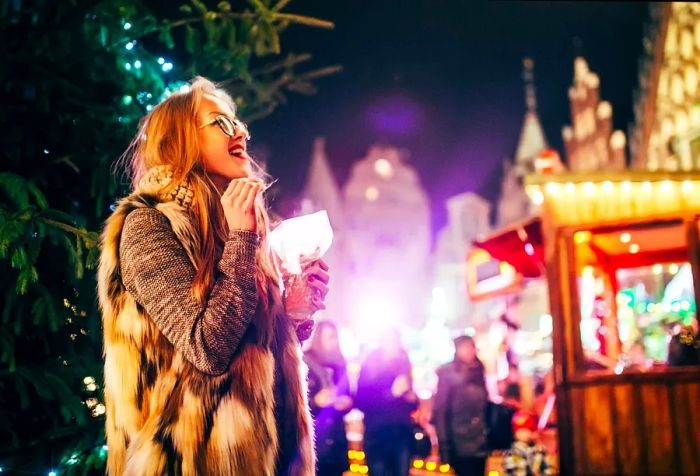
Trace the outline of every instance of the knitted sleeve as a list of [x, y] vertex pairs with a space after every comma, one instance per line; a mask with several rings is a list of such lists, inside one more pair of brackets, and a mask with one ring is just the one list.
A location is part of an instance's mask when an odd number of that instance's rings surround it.
[[191, 291], [196, 272], [165, 215], [153, 208], [141, 208], [128, 213], [122, 232], [119, 252], [122, 279], [126, 288], [146, 311], [162, 333], [186, 359], [202, 372], [212, 375], [224, 374], [252, 319], [258, 303], [255, 256], [259, 238], [255, 232], [232, 231], [225, 245], [218, 267], [220, 275], [203, 306], [198, 303]]

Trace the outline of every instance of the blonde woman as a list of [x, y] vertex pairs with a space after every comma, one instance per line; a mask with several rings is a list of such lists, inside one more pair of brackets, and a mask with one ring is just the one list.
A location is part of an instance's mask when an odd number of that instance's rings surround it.
[[[204, 78], [195, 78], [188, 93], [175, 93], [156, 106], [142, 121], [140, 129], [123, 157], [132, 178], [133, 193], [121, 200], [104, 227], [98, 284], [104, 331], [106, 426], [109, 475], [314, 475], [313, 426], [309, 415], [298, 342], [310, 335], [314, 320], [292, 320], [287, 316], [299, 313], [284, 304], [303, 301], [297, 296], [285, 296], [280, 287], [283, 281], [266, 241], [269, 223], [262, 198], [264, 183], [254, 172], [255, 165], [246, 151], [248, 129], [237, 119], [234, 103], [226, 93]], [[319, 259], [306, 270], [313, 295], [312, 310], [323, 309], [329, 275], [327, 265]]]

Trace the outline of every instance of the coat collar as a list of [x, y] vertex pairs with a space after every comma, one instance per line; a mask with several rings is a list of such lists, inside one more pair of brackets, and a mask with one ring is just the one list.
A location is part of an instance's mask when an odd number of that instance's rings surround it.
[[139, 181], [135, 189], [135, 193], [140, 194], [154, 195], [164, 201], [173, 201], [184, 208], [188, 210], [192, 208], [194, 201], [194, 190], [189, 176], [176, 185], [172, 186], [174, 172], [171, 166], [165, 165], [161, 165], [150, 168]]

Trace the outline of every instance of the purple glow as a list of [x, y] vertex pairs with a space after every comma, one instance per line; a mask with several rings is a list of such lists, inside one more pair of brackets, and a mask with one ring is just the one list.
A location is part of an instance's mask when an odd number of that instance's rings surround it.
[[420, 127], [423, 122], [423, 112], [420, 106], [410, 99], [396, 96], [387, 98], [369, 106], [367, 112], [367, 119], [375, 131], [385, 134], [393, 134], [404, 135], [414, 132]]

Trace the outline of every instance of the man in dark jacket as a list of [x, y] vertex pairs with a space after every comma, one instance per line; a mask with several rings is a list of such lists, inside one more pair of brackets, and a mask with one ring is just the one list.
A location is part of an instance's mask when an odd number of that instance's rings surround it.
[[488, 399], [484, 378], [484, 366], [477, 358], [475, 344], [470, 336], [460, 336], [455, 339], [455, 359], [450, 363], [445, 365], [438, 370], [438, 387], [433, 404], [433, 421], [437, 433], [441, 458], [444, 462], [448, 462], [459, 476], [483, 475], [487, 454], [487, 437], [486, 414]]

